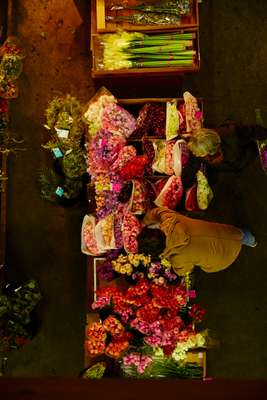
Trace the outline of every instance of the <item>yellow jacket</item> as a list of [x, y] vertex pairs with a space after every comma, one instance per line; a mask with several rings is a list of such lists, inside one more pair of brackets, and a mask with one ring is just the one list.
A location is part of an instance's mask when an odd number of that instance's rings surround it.
[[181, 276], [192, 271], [195, 265], [200, 267], [206, 272], [216, 272], [225, 269], [235, 261], [238, 256], [242, 246], [242, 234], [241, 230], [231, 225], [211, 222], [190, 218], [164, 207], [158, 207], [147, 212], [143, 221], [145, 225], [159, 223], [159, 227], [166, 234], [166, 247], [162, 255], [171, 262], [176, 273]]

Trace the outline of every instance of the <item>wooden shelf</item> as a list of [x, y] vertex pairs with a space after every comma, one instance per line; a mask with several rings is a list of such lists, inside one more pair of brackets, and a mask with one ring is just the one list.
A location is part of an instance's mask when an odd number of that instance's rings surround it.
[[[156, 77], [169, 75], [172, 76], [198, 72], [200, 68], [200, 58], [199, 37], [198, 33], [199, 27], [198, 4], [198, 0], [192, 0], [192, 12], [189, 17], [183, 17], [180, 24], [172, 25], [149, 25], [143, 26], [130, 24], [125, 22], [117, 23], [106, 22], [105, 18], [109, 1], [107, 0], [93, 0], [91, 8], [91, 41], [90, 46], [92, 58], [92, 68], [91, 66], [92, 77], [96, 79], [100, 78], [127, 77], [135, 76], [139, 77], [146, 76], [154, 76]], [[103, 56], [103, 49], [100, 43], [104, 34], [116, 32], [119, 28], [131, 32], [132, 31], [147, 33], [147, 34], [172, 32], [173, 33], [193, 33], [193, 48], [196, 52], [194, 59], [193, 64], [188, 66], [172, 66], [140, 68], [130, 68], [109, 70], [102, 68], [101, 63]], [[130, 0], [129, 5], [140, 4], [137, 0]], [[133, 11], [129, 10], [128, 13]]]

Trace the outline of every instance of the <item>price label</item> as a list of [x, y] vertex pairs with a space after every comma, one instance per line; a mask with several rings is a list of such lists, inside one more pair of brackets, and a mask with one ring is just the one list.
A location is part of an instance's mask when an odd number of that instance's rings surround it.
[[69, 134], [69, 130], [65, 129], [60, 129], [56, 128], [56, 131], [59, 138], [64, 139], [68, 139]]
[[52, 149], [52, 150], [54, 154], [54, 155], [56, 158], [60, 158], [63, 157], [63, 154], [61, 150], [57, 147], [55, 148]]
[[57, 196], [62, 197], [64, 193], [64, 189], [61, 187], [57, 187], [56, 192], [55, 191], [56, 195], [59, 195]]

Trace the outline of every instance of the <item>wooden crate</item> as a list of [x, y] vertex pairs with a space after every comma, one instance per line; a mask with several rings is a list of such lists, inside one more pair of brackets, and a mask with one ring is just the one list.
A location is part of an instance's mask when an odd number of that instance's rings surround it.
[[186, 357], [186, 362], [199, 364], [198, 365], [203, 369], [203, 379], [206, 378], [207, 374], [207, 353], [205, 349], [198, 349], [200, 350], [196, 350], [188, 351]]
[[[182, 28], [193, 28], [199, 25], [198, 4], [198, 0], [191, 0], [192, 5], [190, 15], [186, 16], [182, 16], [180, 22], [174, 25], [173, 24], [163, 25], [146, 25], [146, 26], [131, 24], [126, 21], [114, 22], [110, 21], [106, 21], [106, 17], [110, 15], [117, 17], [118, 16], [129, 16], [138, 11], [130, 10], [126, 10], [118, 12], [110, 12], [109, 10], [111, 2], [110, 0], [92, 0], [92, 21], [94, 21], [94, 32], [100, 33], [109, 32], [114, 32], [120, 28], [130, 31], [145, 31], [153, 29], [160, 30], [176, 30], [177, 27]], [[129, 0], [128, 3], [129, 6], [134, 6], [142, 3], [137, 0]]]
[[[130, 24], [125, 22], [119, 24], [117, 23], [106, 22], [106, 6], [109, 0], [93, 0], [91, 8], [91, 40], [90, 44], [91, 52], [91, 70], [93, 78], [114, 77], [147, 76], [156, 76], [173, 75], [197, 72], [200, 68], [199, 28], [198, 5], [198, 0], [192, 0], [192, 14], [188, 17], [181, 18], [181, 23], [174, 25], [149, 25], [143, 26]], [[132, 31], [148, 33], [165, 33], [169, 32], [176, 33], [193, 33], [193, 48], [196, 52], [193, 64], [189, 66], [172, 66], [141, 68], [136, 68], [109, 70], [101, 68], [101, 61], [103, 57], [103, 50], [100, 44], [104, 34], [118, 31], [118, 27], [128, 31]], [[130, 4], [136, 4], [138, 0], [131, 0]]]

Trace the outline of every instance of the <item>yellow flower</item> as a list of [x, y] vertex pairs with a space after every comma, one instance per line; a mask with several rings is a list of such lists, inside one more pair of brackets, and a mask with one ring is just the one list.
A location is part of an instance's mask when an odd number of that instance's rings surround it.
[[161, 260], [161, 264], [164, 268], [169, 269], [171, 268], [171, 264], [167, 259], [163, 258]]
[[131, 264], [133, 262], [134, 258], [134, 254], [130, 253], [129, 255], [128, 253], [128, 260]]
[[140, 263], [140, 261], [138, 260], [134, 260], [132, 263], [132, 264], [134, 267], [138, 267]]

